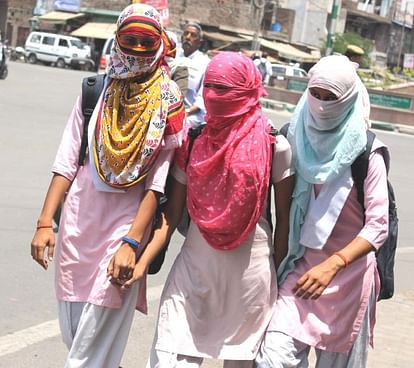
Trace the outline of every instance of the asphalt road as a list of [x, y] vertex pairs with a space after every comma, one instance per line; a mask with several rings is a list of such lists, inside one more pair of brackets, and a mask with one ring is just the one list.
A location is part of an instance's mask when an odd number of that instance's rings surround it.
[[[9, 62], [9, 78], [0, 81], [0, 119], [2, 131], [0, 138], [2, 173], [0, 177], [0, 235], [2, 241], [0, 263], [0, 296], [0, 367], [23, 367], [54, 368], [63, 366], [66, 351], [59, 334], [53, 284], [53, 268], [46, 272], [33, 262], [30, 256], [30, 243], [38, 214], [50, 179], [50, 169], [65, 124], [80, 89], [81, 79], [91, 73], [13, 62]], [[410, 283], [414, 260], [413, 236], [410, 228], [414, 222], [414, 212], [412, 208], [412, 192], [414, 177], [414, 149], [413, 136], [377, 131], [377, 135], [390, 147], [392, 156], [391, 179], [395, 187], [400, 220], [400, 228], [396, 272], [397, 291], [414, 290]], [[145, 317], [137, 313], [122, 364], [124, 368], [145, 367], [145, 362], [152, 340], [160, 292], [168, 270], [179, 249], [182, 237], [176, 234], [170, 247], [166, 262], [159, 275], [149, 277], [149, 315]], [[290, 114], [282, 111], [267, 111], [277, 127], [289, 119]], [[205, 367], [218, 367], [218, 362], [206, 362]]]

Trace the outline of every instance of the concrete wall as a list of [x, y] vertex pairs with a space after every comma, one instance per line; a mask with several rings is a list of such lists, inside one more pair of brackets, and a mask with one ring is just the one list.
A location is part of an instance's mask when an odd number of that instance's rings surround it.
[[[412, 126], [414, 127], [414, 95], [388, 91], [369, 90], [368, 92], [390, 96], [403, 97], [411, 99], [411, 110], [406, 109], [392, 108], [374, 105], [371, 104], [371, 110], [370, 119], [373, 120], [395, 124], [400, 124]], [[289, 80], [300, 82], [306, 82], [306, 79], [292, 77], [288, 77], [283, 80], [274, 80], [275, 87], [266, 87], [268, 94], [266, 98], [271, 100], [288, 103], [289, 104], [296, 105], [300, 98], [303, 92], [299, 91], [289, 90], [287, 88]]]
[[255, 29], [257, 16], [251, 0], [169, 0], [169, 8], [172, 25], [177, 28], [188, 19], [217, 26], [222, 25], [253, 30]]

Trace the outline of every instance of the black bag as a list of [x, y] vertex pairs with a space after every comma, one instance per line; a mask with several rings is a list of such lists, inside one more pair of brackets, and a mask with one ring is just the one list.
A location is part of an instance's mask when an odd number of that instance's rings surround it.
[[[380, 290], [378, 300], [387, 299], [391, 298], [394, 293], [394, 267], [398, 233], [398, 220], [395, 195], [394, 190], [389, 180], [387, 179], [389, 204], [389, 221], [388, 236], [384, 243], [376, 253], [377, 266], [381, 282]], [[351, 167], [353, 177], [357, 190], [358, 196], [358, 200], [364, 211], [364, 193], [363, 186], [368, 170], [369, 157], [375, 136], [374, 132], [367, 130], [367, 144], [366, 149], [354, 162]], [[388, 150], [383, 148], [382, 155], [388, 171], [390, 159]]]
[[[389, 180], [387, 180], [388, 189], [389, 207], [388, 211], [389, 213], [388, 236], [384, 243], [376, 253], [377, 267], [381, 282], [378, 300], [387, 299], [391, 298], [394, 293], [394, 271], [395, 257], [398, 234], [398, 220], [396, 202], [394, 190]], [[365, 151], [358, 156], [351, 166], [352, 176], [357, 190], [358, 200], [362, 207], [365, 212], [364, 201], [364, 181], [367, 176], [368, 171], [369, 157], [374, 139], [376, 134], [369, 130], [367, 132], [367, 143]], [[383, 148], [381, 152], [388, 172], [390, 159], [388, 150]], [[280, 133], [287, 137], [289, 124], [287, 123], [280, 129]]]

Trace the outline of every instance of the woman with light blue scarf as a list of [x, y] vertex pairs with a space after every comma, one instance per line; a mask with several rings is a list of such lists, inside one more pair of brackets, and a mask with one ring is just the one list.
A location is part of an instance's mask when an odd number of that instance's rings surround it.
[[365, 212], [358, 201], [357, 192], [351, 173], [351, 164], [365, 149], [367, 141], [362, 93], [364, 86], [357, 75], [355, 66], [347, 57], [335, 55], [323, 58], [310, 70], [308, 88], [300, 99], [289, 126], [288, 139], [292, 147], [297, 180], [294, 192], [290, 214], [289, 250], [278, 271], [279, 293], [273, 317], [256, 360], [257, 368], [292, 367], [308, 367], [308, 355], [311, 347], [316, 348], [317, 368], [361, 368], [366, 366], [368, 346], [372, 341], [372, 334], [375, 320], [375, 304], [379, 281], [374, 252], [382, 245], [388, 234], [388, 200], [386, 167], [380, 150], [385, 146], [376, 138], [371, 152], [367, 177], [364, 183]]

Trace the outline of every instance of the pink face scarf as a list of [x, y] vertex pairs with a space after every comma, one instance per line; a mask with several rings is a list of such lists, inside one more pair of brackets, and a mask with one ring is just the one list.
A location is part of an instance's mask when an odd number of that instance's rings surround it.
[[[205, 72], [203, 97], [207, 112], [206, 120], [207, 126], [195, 141], [187, 168], [188, 182], [187, 207], [192, 220], [198, 227], [203, 236], [213, 248], [224, 250], [234, 249], [246, 240], [258, 221], [265, 206], [269, 183], [271, 158], [271, 144], [275, 139], [269, 135], [268, 118], [263, 115], [258, 99], [266, 94], [262, 86], [261, 75], [249, 57], [233, 52], [222, 52], [212, 59]], [[212, 88], [211, 85], [219, 85], [226, 88]]]

